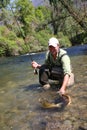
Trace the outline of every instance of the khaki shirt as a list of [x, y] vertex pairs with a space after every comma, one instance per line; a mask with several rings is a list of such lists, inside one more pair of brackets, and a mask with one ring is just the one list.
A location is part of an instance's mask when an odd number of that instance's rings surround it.
[[63, 69], [64, 75], [67, 74], [71, 75], [69, 74], [71, 74], [71, 65], [69, 56], [68, 56], [66, 51], [62, 49], [61, 48], [57, 55], [56, 60], [55, 61], [51, 53], [50, 52], [50, 51], [47, 52], [46, 57], [45, 64], [46, 64], [53, 67], [54, 66], [61, 66]]

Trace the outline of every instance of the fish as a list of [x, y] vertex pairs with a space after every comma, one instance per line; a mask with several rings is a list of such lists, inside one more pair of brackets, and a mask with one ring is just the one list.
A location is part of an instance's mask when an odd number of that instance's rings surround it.
[[49, 102], [47, 99], [40, 98], [39, 101], [41, 104], [43, 108], [60, 108], [62, 104], [63, 103], [57, 103], [57, 104]]
[[69, 95], [65, 94], [63, 94], [62, 97], [64, 97], [68, 99], [68, 101], [67, 105], [70, 105], [71, 103], [71, 97]]
[[[41, 98], [40, 97], [39, 101], [41, 104], [43, 108], [61, 108], [61, 107], [63, 104], [63, 102], [56, 103], [52, 102], [49, 102], [47, 99]], [[65, 99], [66, 101], [65, 97], [66, 99], [67, 98], [68, 101], [67, 101], [67, 105], [70, 105], [71, 103], [71, 97], [69, 95], [65, 94], [61, 95], [61, 98], [64, 98], [64, 101]]]

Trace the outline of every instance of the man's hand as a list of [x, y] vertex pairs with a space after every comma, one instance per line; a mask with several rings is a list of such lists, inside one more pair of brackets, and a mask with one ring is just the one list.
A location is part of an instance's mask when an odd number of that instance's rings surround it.
[[65, 90], [61, 88], [59, 91], [62, 95], [65, 94]]
[[32, 64], [32, 67], [36, 69], [41, 67], [41, 65], [34, 61], [30, 64]]
[[60, 88], [60, 90], [56, 92], [59, 93], [61, 95], [65, 94], [65, 90], [62, 88]]
[[65, 95], [65, 91], [69, 80], [69, 75], [67, 73], [64, 77], [64, 79], [61, 87], [59, 91], [59, 93], [63, 95], [64, 93]]
[[38, 63], [34, 61], [31, 63], [33, 68], [37, 68], [38, 67]]

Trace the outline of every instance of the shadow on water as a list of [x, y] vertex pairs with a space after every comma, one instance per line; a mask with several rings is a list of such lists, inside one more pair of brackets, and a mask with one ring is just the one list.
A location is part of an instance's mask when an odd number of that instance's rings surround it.
[[[43, 89], [40, 84], [31, 84], [31, 85], [20, 88], [21, 90], [22, 88], [24, 92], [28, 92], [28, 91], [32, 93], [33, 91], [33, 93], [36, 92], [37, 92], [38, 96], [39, 94], [39, 100], [36, 95], [37, 101], [39, 103], [37, 107], [36, 106], [36, 110], [41, 111], [39, 110], [44, 111], [45, 111], [45, 110], [49, 112], [62, 112], [66, 106], [67, 105], [67, 101], [66, 103], [65, 101], [62, 97], [58, 96], [59, 95], [55, 93], [57, 92], [53, 91], [55, 90], [51, 88], [51, 90], [47, 90], [49, 91]], [[48, 98], [48, 95], [51, 95], [49, 99], [49, 101], [52, 100], [52, 102], [56, 104], [59, 103], [63, 103], [59, 108], [53, 107], [55, 108], [49, 108], [51, 109], [47, 108], [43, 108], [41, 104], [39, 102], [40, 97], [41, 98], [46, 99], [44, 98]], [[55, 98], [52, 98], [53, 97]]]
[[23, 87], [24, 91], [39, 91], [37, 92], [41, 91], [40, 92], [42, 91], [41, 86], [40, 84], [32, 84], [28, 86], [25, 86]]
[[[31, 61], [29, 55], [17, 56], [18, 57], [1, 58], [0, 61], [0, 129], [3, 130], [55, 130], [87, 130], [87, 45], [83, 45], [85, 46], [81, 46], [71, 47], [67, 49], [66, 49], [69, 55], [70, 55], [76, 82], [74, 86], [68, 89], [67, 91], [71, 97], [72, 102], [69, 106], [61, 107], [63, 108], [48, 109], [42, 108], [41, 104], [39, 102], [39, 98], [46, 98], [50, 101], [53, 101], [55, 98], [55, 102], [57, 102], [57, 97], [56, 93], [57, 89], [52, 88], [46, 91], [42, 89], [41, 85], [38, 82], [38, 74], [36, 77], [33, 73], [33, 69], [31, 67]], [[35, 54], [32, 55], [33, 59], [37, 61], [39, 63], [43, 63], [45, 58], [45, 52], [41, 53]]]
[[78, 130], [86, 130], [86, 129], [80, 126], [79, 126]]

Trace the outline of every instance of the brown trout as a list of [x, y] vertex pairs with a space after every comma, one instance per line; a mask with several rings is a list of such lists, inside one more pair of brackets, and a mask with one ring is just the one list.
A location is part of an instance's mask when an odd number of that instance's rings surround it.
[[71, 103], [71, 97], [69, 95], [65, 94], [63, 94], [62, 97], [64, 97], [68, 99], [68, 101], [67, 105], [70, 105]]
[[[60, 102], [56, 104], [48, 101], [47, 99], [41, 98], [40, 97], [39, 101], [41, 104], [43, 108], [60, 108], [63, 104], [63, 102]], [[61, 94], [61, 99], [62, 97], [65, 101], [67, 98], [68, 102], [67, 100], [67, 105], [70, 105], [71, 103], [71, 97], [69, 95], [65, 94], [63, 94], [62, 96]], [[66, 98], [66, 99], [65, 100], [65, 98]]]
[[43, 99], [39, 99], [39, 101], [41, 104], [43, 108], [60, 108], [62, 104], [63, 103], [57, 103], [57, 104], [49, 102], [48, 100], [41, 98]]

